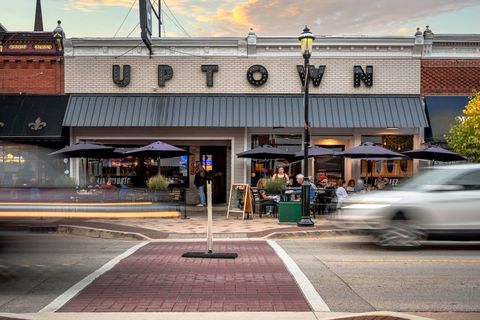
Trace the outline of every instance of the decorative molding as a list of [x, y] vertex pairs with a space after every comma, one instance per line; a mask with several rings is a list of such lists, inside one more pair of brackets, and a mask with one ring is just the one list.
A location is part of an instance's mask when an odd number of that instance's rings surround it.
[[28, 127], [32, 130], [37, 131], [42, 129], [47, 126], [46, 122], [41, 121], [41, 118], [39, 117], [37, 117], [35, 121], [28, 124]]

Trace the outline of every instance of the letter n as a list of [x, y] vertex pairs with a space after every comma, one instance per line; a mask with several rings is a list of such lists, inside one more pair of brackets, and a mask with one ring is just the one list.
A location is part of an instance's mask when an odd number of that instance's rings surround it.
[[366, 66], [366, 71], [365, 73], [361, 66], [356, 65], [355, 67], [354, 65], [354, 87], [360, 87], [362, 81], [365, 85], [367, 87], [372, 87], [373, 83], [373, 66]]

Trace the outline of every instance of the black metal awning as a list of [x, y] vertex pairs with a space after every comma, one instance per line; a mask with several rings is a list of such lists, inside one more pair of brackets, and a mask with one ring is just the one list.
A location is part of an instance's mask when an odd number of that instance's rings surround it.
[[14, 95], [0, 95], [0, 139], [23, 140], [40, 140], [44, 141], [49, 140], [60, 140], [64, 138], [64, 132], [62, 124], [68, 101], [68, 96], [60, 96], [44, 95], [40, 96]]
[[451, 126], [455, 124], [455, 118], [463, 115], [462, 111], [469, 102], [469, 98], [465, 96], [430, 96], [426, 98], [426, 109], [429, 122], [429, 126], [425, 130], [425, 138], [430, 140], [441, 141], [445, 141], [445, 136], [448, 132]]
[[[299, 95], [82, 95], [78, 94], [70, 97], [63, 125], [75, 127], [136, 127], [140, 126], [171, 127], [270, 127], [303, 128], [303, 97]], [[371, 95], [360, 96], [350, 95], [310, 95], [310, 116], [311, 126], [315, 128], [419, 128], [428, 126], [424, 108], [419, 96], [393, 96]]]

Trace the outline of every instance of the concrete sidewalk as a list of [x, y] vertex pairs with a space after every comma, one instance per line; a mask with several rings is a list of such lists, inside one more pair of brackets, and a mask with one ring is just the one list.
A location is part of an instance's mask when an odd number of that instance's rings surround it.
[[[125, 238], [151, 240], [160, 239], [206, 239], [206, 233], [207, 217], [205, 208], [191, 207], [189, 211], [188, 219], [176, 218], [148, 218], [80, 219], [3, 219], [0, 223], [0, 228], [13, 230], [15, 229], [29, 231], [58, 231], [94, 237], [111, 238]], [[335, 229], [324, 216], [315, 218], [315, 227], [302, 228], [293, 223], [280, 223], [277, 218], [268, 216], [259, 217], [255, 215], [253, 220], [242, 220], [237, 217], [226, 218], [226, 207], [216, 207], [213, 217], [213, 230], [215, 238], [230, 239], [276, 238], [315, 235], [321, 234], [322, 231]]]

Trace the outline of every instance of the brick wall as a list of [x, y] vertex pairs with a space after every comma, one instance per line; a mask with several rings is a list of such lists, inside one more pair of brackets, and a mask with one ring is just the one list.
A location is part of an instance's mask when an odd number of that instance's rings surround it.
[[480, 90], [480, 60], [464, 60], [442, 59], [429, 59], [427, 60], [422, 60], [421, 67], [421, 91], [422, 95], [471, 95], [473, 90]]
[[[274, 58], [200, 57], [140, 57], [65, 57], [65, 92], [70, 93], [258, 93], [262, 94], [281, 93], [301, 93], [301, 84], [296, 69], [296, 64], [302, 64], [302, 59], [294, 58]], [[413, 60], [409, 58], [388, 59], [384, 58], [360, 58], [312, 58], [311, 63], [317, 66], [321, 64], [327, 66], [320, 87], [311, 87], [311, 93], [324, 94], [420, 94], [420, 60]], [[353, 88], [353, 65], [360, 65], [365, 69], [365, 65], [374, 65], [374, 85], [369, 89], [362, 84], [359, 88]], [[255, 64], [260, 64], [266, 67], [269, 73], [268, 83], [260, 87], [255, 87], [249, 84], [246, 79], [246, 74], [249, 67]], [[131, 82], [127, 87], [121, 88], [115, 85], [112, 80], [112, 68], [113, 64], [124, 65], [131, 65]], [[168, 81], [165, 87], [158, 88], [157, 79], [157, 68], [158, 64], [169, 64], [175, 71], [172, 79]], [[219, 72], [214, 74], [214, 87], [206, 87], [206, 74], [201, 71], [201, 64], [219, 64]]]
[[29, 94], [62, 94], [64, 91], [64, 68], [63, 57], [45, 56], [46, 57], [38, 56], [0, 56], [0, 93], [18, 93], [23, 92]]

